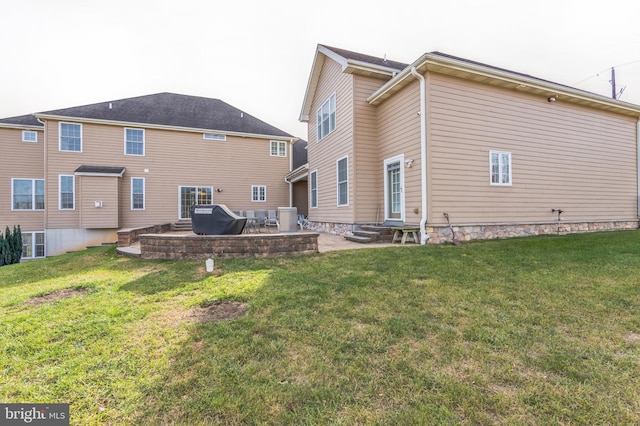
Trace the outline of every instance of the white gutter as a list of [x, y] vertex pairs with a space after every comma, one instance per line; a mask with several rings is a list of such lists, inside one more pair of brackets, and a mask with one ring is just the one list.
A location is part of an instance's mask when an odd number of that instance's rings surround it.
[[420, 222], [420, 244], [425, 246], [428, 236], [425, 229], [427, 220], [427, 209], [428, 205], [427, 200], [427, 165], [426, 142], [426, 85], [424, 76], [417, 72], [416, 67], [411, 67], [411, 74], [419, 80], [420, 84], [420, 119], [421, 141], [421, 206], [422, 214]]

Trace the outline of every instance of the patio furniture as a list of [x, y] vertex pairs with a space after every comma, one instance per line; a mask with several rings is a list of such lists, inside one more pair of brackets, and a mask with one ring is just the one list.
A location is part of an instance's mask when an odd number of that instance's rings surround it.
[[261, 227], [266, 225], [267, 215], [267, 214], [266, 210], [255, 210], [255, 215], [257, 219], [257, 224], [258, 230], [259, 232]]
[[416, 227], [392, 227], [391, 229], [395, 231], [393, 236], [392, 243], [394, 243], [399, 240], [403, 246], [406, 242], [408, 237], [410, 237], [411, 241], [415, 243], [419, 243], [419, 239], [418, 234], [420, 228]]
[[267, 228], [274, 226], [278, 228], [279, 228], [279, 225], [276, 210], [268, 210], [265, 224]]
[[255, 212], [251, 210], [247, 210], [249, 211], [246, 211], [247, 222], [245, 228], [246, 232], [248, 233], [254, 231], [260, 232], [259, 231], [259, 219], [255, 216]]

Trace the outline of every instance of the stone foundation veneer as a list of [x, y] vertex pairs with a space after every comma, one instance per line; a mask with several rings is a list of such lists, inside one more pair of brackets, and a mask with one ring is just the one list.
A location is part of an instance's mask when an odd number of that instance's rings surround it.
[[220, 235], [182, 235], [160, 234], [145, 234], [139, 236], [140, 243], [141, 257], [147, 259], [193, 259], [279, 256], [318, 253], [318, 233], [300, 232], [299, 233]]
[[[638, 220], [623, 220], [619, 221], [577, 222], [562, 221], [558, 222], [523, 224], [510, 223], [500, 224], [475, 224], [453, 225], [457, 240], [464, 241], [488, 239], [520, 237], [550, 234], [563, 234], [623, 230], [638, 229], [639, 225]], [[339, 223], [319, 222], [309, 222], [308, 228], [318, 232], [322, 232], [341, 235], [352, 235], [353, 229], [360, 225]], [[443, 243], [452, 241], [451, 229], [446, 225], [428, 225], [425, 228], [429, 236], [428, 243]]]
[[341, 223], [321, 222], [315, 222], [309, 221], [306, 226], [306, 228], [317, 232], [343, 236], [348, 235], [352, 235], [354, 227], [356, 227], [359, 225]]
[[[452, 225], [458, 241], [519, 237], [550, 234], [558, 234], [562, 235], [574, 233], [580, 233], [608, 231], [638, 229], [639, 225], [638, 220], [620, 221], [584, 222], [561, 222], [530, 224], [503, 224], [481, 225], [474, 224], [466, 225]], [[428, 243], [443, 243], [452, 241], [451, 229], [446, 225], [427, 225], [425, 229], [429, 236]]]

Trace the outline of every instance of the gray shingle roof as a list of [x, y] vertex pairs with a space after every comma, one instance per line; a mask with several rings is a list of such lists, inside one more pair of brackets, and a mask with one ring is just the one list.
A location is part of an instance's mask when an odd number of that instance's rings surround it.
[[14, 125], [23, 126], [35, 126], [44, 127], [42, 123], [38, 121], [34, 115], [30, 114], [25, 115], [0, 119], [0, 124]]
[[77, 118], [114, 121], [217, 131], [255, 134], [282, 137], [293, 137], [287, 133], [267, 123], [220, 100], [208, 98], [168, 93], [160, 93], [149, 95], [43, 112], [39, 114]]
[[76, 169], [74, 173], [87, 174], [105, 174], [118, 175], [122, 176], [125, 170], [125, 167], [111, 166], [98, 166], [86, 165], [82, 165]]
[[343, 49], [333, 47], [325, 45], [321, 45], [328, 49], [347, 59], [355, 60], [379, 66], [382, 66], [396, 69], [401, 70], [407, 67], [409, 65], [400, 62], [394, 61], [355, 52]]

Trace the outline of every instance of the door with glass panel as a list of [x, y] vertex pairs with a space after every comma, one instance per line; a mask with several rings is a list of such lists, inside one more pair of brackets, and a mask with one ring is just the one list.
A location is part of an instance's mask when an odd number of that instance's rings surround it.
[[213, 187], [183, 186], [179, 187], [179, 219], [190, 219], [191, 217], [190, 210], [193, 205], [208, 205], [213, 204]]
[[403, 194], [404, 178], [402, 166], [403, 162], [401, 156], [386, 160], [384, 165], [385, 169], [385, 220], [398, 221], [404, 221], [403, 208], [404, 201], [403, 198]]

